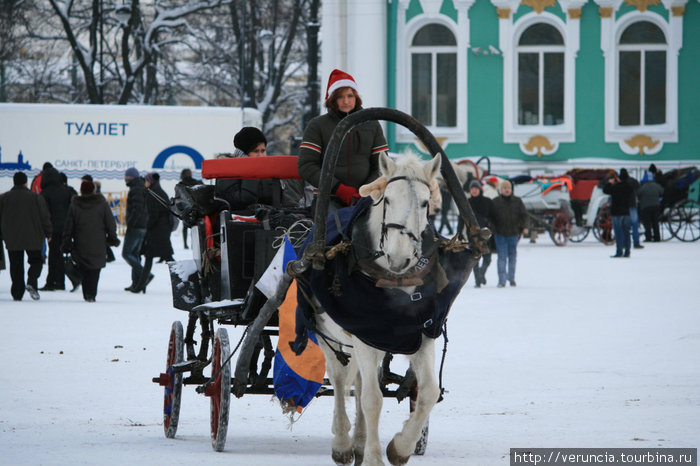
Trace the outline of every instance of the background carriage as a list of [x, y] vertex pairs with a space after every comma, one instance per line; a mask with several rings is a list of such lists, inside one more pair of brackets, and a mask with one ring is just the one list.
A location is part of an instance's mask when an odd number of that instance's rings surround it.
[[700, 170], [693, 166], [675, 170], [657, 176], [657, 180], [664, 188], [664, 196], [662, 202], [662, 211], [660, 223], [662, 240], [667, 240], [675, 237], [684, 242], [693, 242], [700, 239]]
[[[193, 260], [177, 262], [170, 264], [174, 307], [187, 312], [187, 325], [175, 320], [170, 330], [165, 368], [153, 381], [164, 387], [164, 429], [166, 437], [173, 438], [177, 431], [183, 385], [196, 385], [196, 391], [210, 398], [210, 417], [212, 447], [217, 451], [224, 450], [230, 409], [230, 394], [240, 397], [246, 394], [274, 394], [275, 389], [270, 372], [275, 354], [275, 342], [280, 338], [279, 309], [292, 279], [289, 274], [280, 274], [275, 295], [265, 301], [255, 290], [255, 284], [274, 259], [277, 239], [287, 236], [296, 248], [304, 241], [312, 225], [316, 224], [314, 240], [325, 237], [325, 222], [318, 222], [327, 210], [329, 192], [322, 179], [314, 222], [298, 214], [291, 221], [278, 211], [262, 209], [252, 218], [238, 216], [215, 198], [212, 185], [197, 186], [182, 192], [177, 212], [191, 228]], [[202, 175], [205, 179], [237, 178], [246, 179], [298, 179], [296, 157], [283, 157], [221, 159], [203, 162]], [[392, 372], [390, 365], [392, 357], [388, 352], [382, 365], [379, 381], [383, 397], [416, 400], [417, 390], [416, 379], [410, 367], [403, 375]], [[416, 455], [425, 452], [428, 430], [426, 422], [415, 449]], [[233, 347], [226, 326], [241, 327], [241, 338]], [[449, 169], [447, 175], [448, 189], [454, 192], [461, 188], [454, 174]], [[324, 378], [315, 396], [332, 395], [334, 390]], [[446, 160], [446, 155], [432, 138], [431, 152]], [[460, 211], [465, 211], [466, 199], [463, 192], [456, 194]], [[388, 109], [373, 109], [382, 110], [377, 117], [395, 118], [395, 112]], [[462, 216], [468, 219], [467, 224], [475, 224], [471, 210]], [[465, 282], [473, 266], [473, 262], [466, 267]], [[301, 267], [303, 259], [292, 264]], [[324, 174], [329, 170], [324, 159]]]

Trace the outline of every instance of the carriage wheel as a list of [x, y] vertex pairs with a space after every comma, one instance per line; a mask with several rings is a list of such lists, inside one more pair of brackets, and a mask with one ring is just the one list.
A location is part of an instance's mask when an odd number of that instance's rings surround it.
[[584, 226], [572, 225], [571, 232], [569, 237], [569, 241], [576, 243], [582, 242], [589, 234], [590, 228]]
[[175, 373], [172, 366], [183, 361], [184, 348], [183, 339], [183, 329], [182, 325], [179, 321], [175, 321], [172, 325], [168, 346], [167, 360], [166, 365], [166, 373], [160, 375], [161, 384], [164, 388], [163, 425], [166, 438], [174, 438], [177, 430], [179, 417], [182, 389], [182, 382], [183, 378], [182, 373]]
[[561, 212], [558, 212], [554, 218], [551, 227], [548, 231], [553, 242], [558, 246], [565, 246], [570, 236], [572, 227], [571, 222], [568, 216]]
[[660, 240], [665, 242], [670, 240], [674, 238], [673, 227], [669, 220], [670, 214], [671, 209], [665, 208], [660, 217], [659, 222]]
[[669, 222], [674, 236], [680, 240], [686, 242], [693, 242], [700, 239], [700, 204], [692, 200], [683, 200], [674, 205], [669, 216]]
[[212, 357], [212, 375], [209, 383], [206, 388], [206, 396], [210, 397], [210, 419], [212, 448], [216, 451], [223, 451], [226, 440], [229, 412], [231, 389], [231, 367], [229, 359], [230, 351], [229, 341], [226, 329], [220, 328], [216, 333]]
[[593, 229], [593, 233], [595, 238], [607, 245], [611, 245], [614, 244], [614, 238], [612, 221], [612, 217], [610, 214], [610, 203], [608, 202], [601, 207], [596, 218]]
[[[421, 434], [416, 444], [414, 451], [414, 455], [418, 455], [421, 456], [425, 453], [427, 446], [429, 430], [429, 417], [425, 423], [421, 431]], [[415, 410], [415, 406], [417, 394], [417, 382], [414, 381], [411, 387], [409, 394], [409, 409], [411, 413]]]

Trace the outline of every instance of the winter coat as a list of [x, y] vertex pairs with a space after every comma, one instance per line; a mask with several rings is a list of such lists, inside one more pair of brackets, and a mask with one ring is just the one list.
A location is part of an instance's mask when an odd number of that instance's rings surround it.
[[[146, 208], [148, 215], [148, 220], [146, 226], [146, 234], [142, 250], [142, 254], [152, 257], [171, 258], [173, 254], [173, 249], [171, 244], [170, 237], [172, 230], [172, 215], [168, 209], [160, 203], [151, 195], [147, 193], [146, 204]], [[159, 197], [164, 200], [168, 200], [169, 198], [158, 182], [150, 186], [150, 190]]]
[[469, 198], [469, 202], [473, 212], [480, 227], [484, 227], [493, 228], [494, 218], [494, 212], [493, 201], [482, 194], [477, 195], [479, 196]]
[[58, 171], [54, 167], [49, 167], [43, 171], [43, 175], [41, 181], [41, 196], [46, 200], [51, 218], [54, 235], [61, 235], [63, 230], [71, 200], [76, 193], [73, 189], [64, 184]]
[[649, 207], [660, 205], [660, 200], [664, 192], [664, 188], [653, 180], [643, 183], [637, 192], [638, 200], [639, 198], [639, 206], [640, 210]]
[[0, 196], [0, 239], [3, 240], [8, 251], [29, 250], [42, 250], [45, 238], [51, 238], [53, 230], [48, 206], [44, 198], [23, 186], [14, 186], [11, 190]]
[[268, 180], [227, 179], [223, 180], [217, 180], [215, 190], [217, 196], [222, 198], [229, 202], [231, 211], [242, 210], [253, 204], [264, 204], [272, 206], [280, 207], [282, 195], [280, 181], [278, 180]]
[[[380, 125], [377, 121], [369, 121], [356, 126], [345, 138], [338, 157], [330, 191], [335, 192], [340, 183], [357, 188], [374, 180], [379, 176], [378, 167], [378, 153], [384, 151], [388, 151], [388, 147]], [[332, 134], [336, 126], [346, 114], [338, 111], [330, 110], [326, 114], [312, 119], [305, 131], [299, 150], [298, 166], [300, 175], [313, 186], [319, 187], [320, 182], [322, 162]]]
[[493, 202], [494, 233], [505, 236], [518, 236], [526, 228], [528, 228], [528, 214], [524, 204], [519, 197], [513, 195], [507, 196], [499, 195]]
[[117, 246], [121, 243], [116, 234], [116, 222], [113, 214], [104, 196], [98, 192], [84, 196], [75, 196], [70, 205], [63, 233], [63, 241], [61, 249], [64, 252], [71, 252], [74, 259], [81, 267], [91, 270], [101, 269], [105, 266], [107, 246]]
[[195, 179], [194, 178], [190, 176], [191, 177], [185, 177], [181, 179], [180, 183], [181, 183], [186, 186], [192, 186], [200, 184], [203, 184], [201, 180]]
[[634, 188], [632, 184], [626, 181], [618, 181], [613, 183], [606, 183], [603, 188], [603, 193], [611, 195], [611, 207], [610, 212], [612, 216], [624, 216], [629, 215], [629, 210], [631, 206], [630, 200], [634, 195]]
[[127, 228], [146, 228], [147, 222], [146, 196], [144, 179], [139, 177], [131, 180], [127, 183], [129, 190], [127, 195], [126, 218], [126, 222]]

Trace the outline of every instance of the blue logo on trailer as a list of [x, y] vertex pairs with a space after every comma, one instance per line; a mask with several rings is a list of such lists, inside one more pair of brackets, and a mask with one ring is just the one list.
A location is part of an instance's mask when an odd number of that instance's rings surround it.
[[152, 167], [155, 169], [159, 168], [162, 169], [165, 163], [170, 156], [177, 154], [184, 154], [188, 156], [193, 160], [196, 169], [201, 169], [203, 157], [198, 151], [188, 146], [180, 145], [175, 145], [167, 148], [160, 152], [155, 159]]

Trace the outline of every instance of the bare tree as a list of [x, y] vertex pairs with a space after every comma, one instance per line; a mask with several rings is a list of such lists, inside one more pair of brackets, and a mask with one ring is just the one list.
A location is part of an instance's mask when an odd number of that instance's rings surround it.
[[21, 28], [25, 21], [25, 14], [27, 7], [26, 2], [22, 0], [0, 0], [0, 102], [4, 102], [8, 100], [8, 95], [7, 91], [8, 85], [8, 68], [12, 67], [11, 63], [19, 61], [24, 40]]

